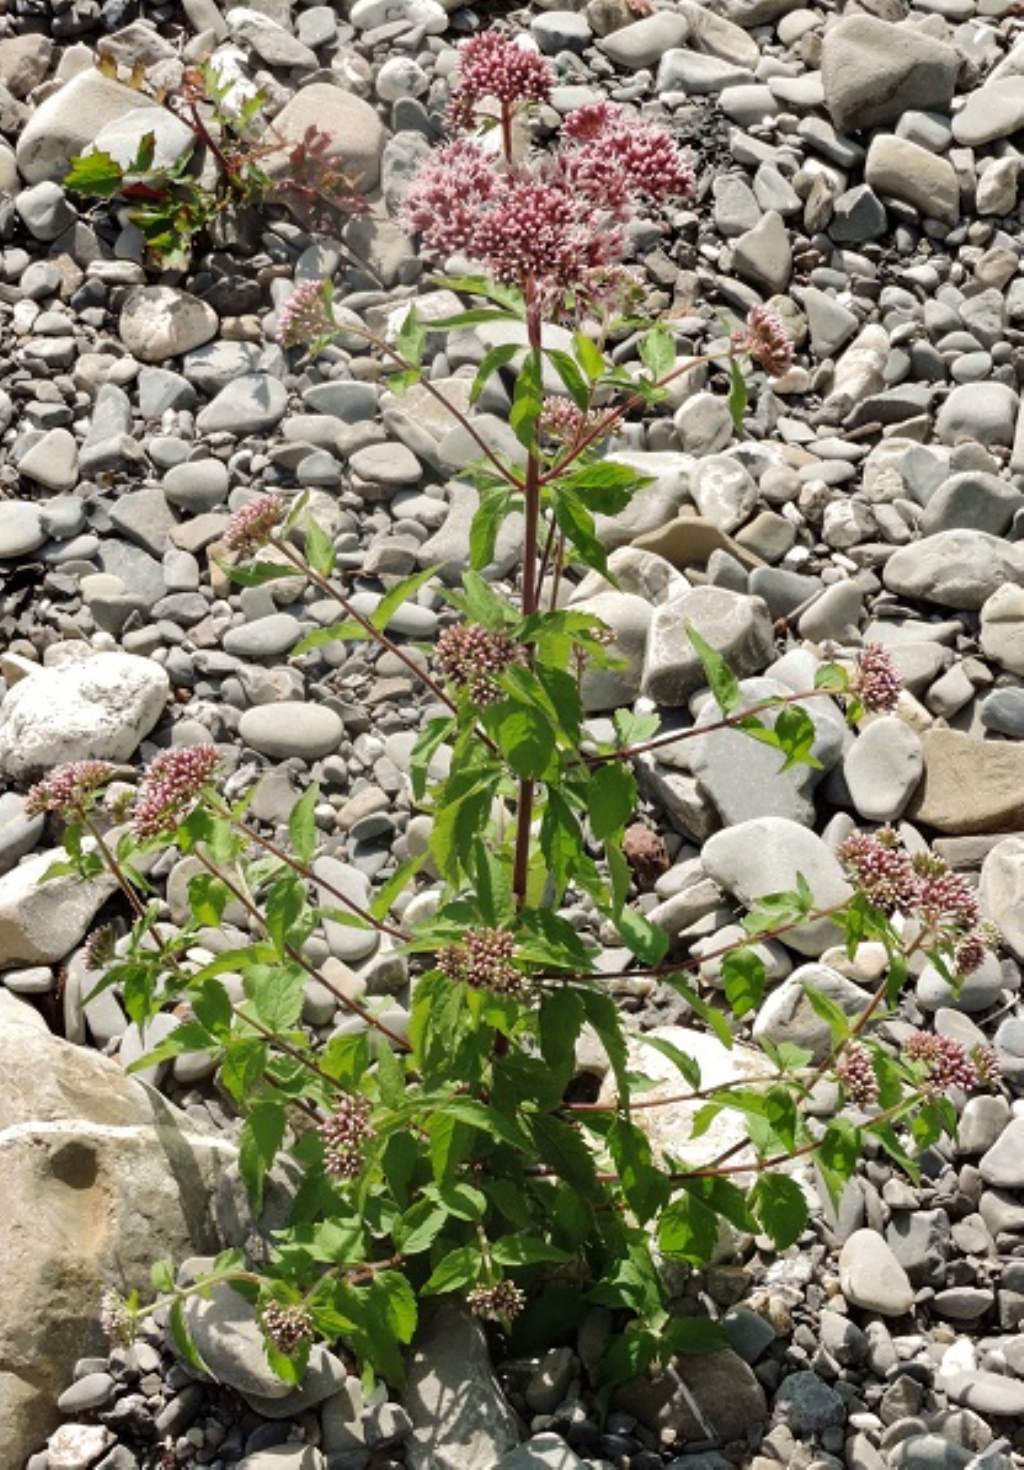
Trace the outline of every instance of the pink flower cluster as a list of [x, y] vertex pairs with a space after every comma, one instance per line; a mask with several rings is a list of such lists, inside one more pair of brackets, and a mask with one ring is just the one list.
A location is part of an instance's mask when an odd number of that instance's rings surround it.
[[872, 643], [866, 645], [857, 656], [856, 662], [857, 668], [853, 688], [865, 708], [872, 712], [888, 712], [896, 707], [903, 687], [903, 682], [897, 671], [890, 652], [882, 644]]
[[112, 1346], [129, 1347], [134, 1340], [136, 1329], [134, 1315], [123, 1297], [115, 1289], [111, 1288], [104, 1291], [100, 1299], [99, 1324], [104, 1335]]
[[739, 351], [745, 352], [773, 377], [781, 377], [792, 365], [795, 353], [794, 344], [780, 317], [768, 308], [758, 304], [750, 309], [744, 328], [732, 335], [733, 346]]
[[879, 1095], [878, 1083], [869, 1049], [860, 1042], [850, 1042], [835, 1068], [836, 1079], [841, 1083], [850, 1101], [863, 1109], [877, 1102]]
[[458, 624], [445, 629], [438, 638], [433, 660], [442, 676], [458, 689], [466, 691], [474, 704], [484, 707], [502, 698], [502, 690], [497, 678], [511, 667], [526, 665], [526, 649], [501, 632], [492, 632], [477, 624]]
[[85, 759], [57, 767], [33, 786], [26, 795], [26, 812], [30, 815], [40, 815], [48, 812], [68, 814], [83, 812], [98, 792], [118, 775], [118, 768], [109, 762], [93, 759]]
[[539, 429], [542, 434], [567, 446], [572, 446], [600, 423], [604, 415], [598, 410], [584, 412], [570, 398], [552, 395], [544, 399], [539, 421]]
[[272, 533], [285, 518], [287, 511], [287, 503], [283, 497], [273, 494], [266, 494], [255, 498], [244, 505], [232, 515], [222, 537], [222, 543], [226, 549], [241, 553], [249, 553], [266, 544]]
[[496, 279], [531, 290], [545, 310], [570, 312], [567, 297], [578, 312], [582, 303], [622, 290], [620, 260], [626, 249], [625, 227], [640, 201], [660, 203], [674, 197], [687, 198], [694, 190], [694, 176], [667, 132], [610, 102], [585, 106], [567, 120], [558, 150], [526, 164], [504, 166], [473, 140], [457, 140], [431, 154], [414, 178], [403, 207], [406, 225], [432, 254], [443, 257], [460, 251], [483, 264]]
[[318, 1126], [325, 1150], [324, 1165], [326, 1173], [337, 1179], [350, 1180], [356, 1178], [363, 1167], [365, 1146], [374, 1137], [375, 1131], [370, 1121], [372, 1106], [370, 1099], [358, 1093], [350, 1092], [342, 1095], [330, 1116]]
[[461, 944], [448, 946], [440, 951], [437, 958], [438, 968], [445, 977], [454, 983], [463, 983], [472, 987], [512, 996], [520, 995], [526, 987], [526, 976], [514, 966], [515, 943], [513, 935], [501, 929], [484, 928], [467, 932]]
[[143, 839], [173, 831], [197, 799], [217, 768], [220, 760], [219, 752], [213, 744], [171, 748], [156, 756], [147, 767], [137, 792], [132, 824], [136, 837]]
[[990, 925], [982, 922], [977, 896], [965, 878], [951, 871], [945, 861], [932, 851], [910, 855], [893, 829], [885, 826], [873, 834], [853, 833], [836, 850], [849, 878], [873, 906], [890, 916], [897, 911], [918, 921], [928, 942], [951, 948], [958, 975], [964, 976], [977, 970], [1000, 938]]
[[316, 280], [298, 284], [278, 313], [278, 339], [283, 347], [307, 346], [336, 328], [326, 299], [323, 280]]
[[276, 1302], [270, 1302], [261, 1314], [262, 1326], [268, 1340], [278, 1351], [287, 1356], [293, 1353], [302, 1343], [312, 1340], [314, 1333], [312, 1320], [308, 1312], [300, 1305], [283, 1306]]
[[467, 129], [473, 126], [481, 102], [493, 97], [505, 110], [548, 101], [557, 77], [551, 64], [536, 52], [516, 44], [496, 31], [486, 31], [460, 44], [458, 80], [450, 101], [448, 117], [450, 126], [457, 129]]
[[955, 1087], [967, 1092], [998, 1083], [1000, 1072], [997, 1057], [991, 1047], [978, 1045], [970, 1050], [954, 1039], [930, 1033], [917, 1032], [904, 1043], [903, 1054], [907, 1061], [925, 1063], [928, 1072], [921, 1084], [923, 1092], [936, 1095]]
[[526, 1306], [526, 1297], [522, 1290], [511, 1281], [503, 1280], [492, 1285], [476, 1287], [467, 1294], [467, 1302], [473, 1315], [490, 1320], [507, 1321], [511, 1320], [520, 1314]]

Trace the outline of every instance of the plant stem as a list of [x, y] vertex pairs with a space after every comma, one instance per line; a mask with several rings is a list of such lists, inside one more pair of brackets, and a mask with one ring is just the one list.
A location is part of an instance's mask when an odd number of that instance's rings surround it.
[[[525, 483], [524, 532], [521, 601], [521, 609], [524, 619], [537, 611], [539, 589], [537, 576], [538, 538], [540, 515], [540, 461], [535, 432], [528, 454]], [[524, 905], [527, 891], [534, 783], [530, 777], [521, 777], [519, 784], [513, 877], [513, 892], [518, 908]], [[531, 287], [527, 288], [527, 335], [537, 383], [541, 381], [542, 322], [539, 304]]]
[[646, 741], [605, 754], [593, 755], [584, 755], [583, 759], [590, 765], [598, 765], [643, 754], [662, 747], [735, 726], [766, 711], [811, 698], [832, 695], [840, 691], [817, 688], [771, 697], [706, 725], [700, 726], [694, 725], [682, 730], [664, 732]]
[[[406, 1040], [381, 1022], [357, 1002], [347, 996], [298, 950], [288, 942], [281, 947], [284, 955], [312, 978], [320, 982], [342, 1005], [344, 1009], [357, 1016], [366, 1024], [390, 1040], [403, 1052], [408, 1052], [412, 1049]], [[227, 889], [264, 931], [269, 932], [264, 916], [246, 893], [211, 862], [197, 846], [193, 854], [203, 867]]]

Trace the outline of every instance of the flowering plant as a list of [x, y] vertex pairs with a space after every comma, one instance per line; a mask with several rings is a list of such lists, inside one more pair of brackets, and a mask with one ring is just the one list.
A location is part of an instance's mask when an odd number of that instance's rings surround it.
[[[428, 850], [407, 860], [366, 907], [316, 873], [316, 785], [295, 804], [283, 843], [220, 793], [215, 746], [165, 751], [143, 773], [127, 830], [108, 832], [103, 803], [113, 771], [90, 764], [50, 774], [31, 796], [31, 809], [65, 816], [66, 871], [111, 870], [136, 918], [104, 973], [140, 1027], [169, 1004], [190, 1013], [137, 1067], [199, 1049], [215, 1057], [223, 1089], [242, 1114], [241, 1165], [255, 1204], [282, 1149], [303, 1173], [292, 1220], [261, 1272], [228, 1253], [205, 1280], [180, 1284], [163, 1264], [153, 1278], [182, 1352], [198, 1362], [188, 1331], [188, 1296], [227, 1279], [255, 1303], [271, 1363], [288, 1382], [300, 1378], [313, 1340], [344, 1341], [370, 1373], [398, 1381], [422, 1303], [451, 1292], [521, 1342], [553, 1341], [592, 1303], [611, 1309], [616, 1327], [599, 1370], [606, 1393], [660, 1359], [726, 1345], [719, 1323], [677, 1311], [667, 1262], [706, 1264], [725, 1229], [765, 1237], [783, 1251], [808, 1225], [807, 1194], [792, 1172], [812, 1160], [826, 1189], [837, 1198], [870, 1139], [913, 1173], [912, 1151], [956, 1126], [950, 1093], [995, 1083], [995, 1059], [925, 1035], [895, 1052], [875, 1026], [897, 999], [916, 957], [926, 956], [953, 982], [983, 961], [990, 943], [969, 889], [933, 855], [908, 854], [891, 831], [851, 836], [840, 849], [849, 895], [823, 910], [806, 881], [751, 906], [741, 940], [704, 954], [679, 952], [634, 898], [667, 864], [661, 839], [634, 820], [639, 800], [633, 758], [699, 731], [658, 731], [658, 717], [619, 709], [603, 736], [585, 726], [580, 673], [616, 663], [613, 639], [595, 615], [560, 604], [560, 586], [576, 566], [609, 575], [593, 514], [620, 512], [644, 479], [603, 451], [627, 414], [659, 401], [682, 367], [664, 324], [642, 337], [640, 375], [608, 361], [597, 339], [622, 283], [623, 226], [636, 204], [688, 193], [692, 176], [666, 133], [601, 104], [571, 116], [555, 156], [517, 162], [512, 147], [516, 111], [548, 96], [548, 64], [486, 35], [466, 44], [451, 117], [465, 127], [492, 98], [501, 151], [487, 156], [478, 140], [449, 142], [414, 181], [405, 210], [432, 250], [470, 252], [488, 273], [449, 282], [477, 302], [431, 332], [498, 320], [518, 330], [479, 365], [472, 398], [503, 365], [518, 363], [509, 420], [523, 453], [513, 461], [491, 449], [456, 405], [445, 405], [481, 450], [469, 569], [447, 599], [463, 619], [442, 634], [427, 669], [388, 633], [395, 611], [435, 574], [430, 567], [392, 587], [371, 615], [359, 610], [334, 577], [334, 547], [297, 497], [257, 496], [235, 514], [224, 538], [228, 575], [244, 586], [301, 573], [345, 615], [296, 646], [302, 655], [342, 639], [374, 639], [424, 682], [441, 712], [426, 721], [411, 758], [412, 793], [433, 821]], [[681, 994], [696, 1018], [728, 1048], [768, 988], [763, 943], [828, 916], [853, 958], [866, 941], [882, 948], [885, 972], [854, 1017], [809, 985], [806, 996], [832, 1037], [823, 1055], [764, 1041], [764, 1074], [752, 1083], [708, 1084], [695, 1058], [661, 1040], [658, 1047], [680, 1073], [680, 1091], [651, 1091], [636, 1068], [608, 982], [644, 976]], [[868, 646], [852, 666], [824, 665], [810, 689], [749, 704], [723, 657], [693, 628], [689, 633], [720, 717], [699, 732], [731, 727], [775, 748], [785, 763], [814, 762], [809, 700], [839, 700], [852, 720], [896, 706], [901, 687], [884, 649]], [[341, 987], [310, 956], [306, 942], [324, 922], [380, 931], [412, 968], [411, 1016], [407, 1030]], [[646, 1126], [657, 1108], [697, 1104], [694, 1137], [725, 1111], [744, 1120], [747, 1142], [696, 1166], [659, 1149]], [[143, 859], [169, 847], [195, 858], [190, 923], [168, 935], [146, 890]], [[777, 319], [760, 307], [721, 350], [738, 398], [743, 353], [778, 373], [793, 354]], [[618, 975], [594, 965], [598, 951], [563, 911], [568, 895], [584, 896], [633, 958]], [[523, 515], [523, 569], [515, 606], [484, 578], [503, 521]], [[419, 365], [426, 329], [410, 309], [397, 343], [369, 338], [399, 377], [442, 397]], [[607, 1096], [584, 1102], [570, 1090], [584, 1026], [602, 1043], [615, 1085]], [[321, 343], [334, 329], [329, 291], [316, 290], [279, 324], [291, 346]], [[220, 924], [231, 903], [253, 936], [197, 968], [187, 957], [202, 926]], [[313, 978], [333, 993], [347, 1020], [324, 1044], [301, 1025], [304, 987]], [[104, 1317], [122, 1339], [143, 1307], [111, 1298]], [[575, 325], [572, 352], [548, 346], [543, 325], [554, 317]], [[429, 867], [435, 876], [414, 924], [404, 916]], [[717, 964], [723, 995], [708, 1000], [699, 978]], [[824, 1122], [814, 1105], [830, 1086], [838, 1109]], [[543, 379], [550, 367], [566, 391], [552, 400]], [[431, 777], [431, 761], [446, 747], [448, 774]], [[242, 976], [242, 999], [223, 983], [228, 972]], [[274, 559], [245, 560], [269, 544]]]

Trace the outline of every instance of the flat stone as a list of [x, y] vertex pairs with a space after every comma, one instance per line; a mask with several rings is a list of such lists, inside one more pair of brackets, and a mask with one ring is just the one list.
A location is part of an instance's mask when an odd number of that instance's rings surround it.
[[293, 614], [281, 612], [267, 615], [228, 630], [223, 637], [223, 647], [226, 652], [238, 657], [262, 659], [275, 657], [288, 651], [300, 640], [304, 626]]
[[1007, 582], [995, 591], [985, 602], [981, 611], [981, 647], [985, 656], [1012, 674], [1024, 675], [1024, 588]]
[[37, 508], [29, 501], [8, 500], [0, 502], [0, 561], [29, 555], [45, 543], [48, 537], [42, 526]]
[[598, 49], [619, 65], [635, 70], [656, 65], [670, 48], [682, 46], [688, 37], [690, 28], [686, 17], [671, 11], [658, 11], [597, 40]]
[[922, 781], [909, 807], [906, 815], [941, 833], [955, 835], [1013, 831], [1024, 828], [1024, 748], [1010, 742], [977, 740], [968, 735], [947, 729], [930, 729], [921, 736], [925, 768]]
[[651, 1433], [672, 1434], [675, 1444], [711, 1438], [723, 1443], [744, 1438], [749, 1430], [768, 1417], [763, 1388], [749, 1366], [735, 1352], [728, 1350], [675, 1358], [668, 1368], [637, 1379], [615, 1391], [615, 1406], [635, 1416]]
[[914, 1292], [906, 1273], [883, 1238], [873, 1230], [861, 1229], [853, 1233], [842, 1245], [838, 1265], [841, 1290], [850, 1304], [883, 1316], [903, 1316], [913, 1306]]
[[226, 432], [241, 435], [261, 433], [275, 428], [284, 415], [287, 407], [287, 392], [282, 382], [268, 374], [253, 374], [240, 377], [226, 385], [208, 405], [200, 411], [196, 423], [201, 433]]
[[298, 89], [274, 119], [274, 136], [281, 140], [281, 148], [270, 154], [264, 164], [267, 173], [275, 178], [288, 171], [288, 148], [302, 140], [310, 126], [317, 128], [328, 136], [325, 159], [335, 160], [349, 173], [358, 189], [364, 192], [374, 189], [379, 182], [380, 164], [385, 138], [384, 128], [375, 110], [364, 100], [342, 87], [315, 81]]
[[47, 431], [20, 459], [17, 466], [19, 474], [37, 482], [52, 491], [70, 490], [76, 485], [78, 477], [78, 447], [75, 438], [66, 428], [58, 427]]
[[84, 152], [105, 125], [147, 104], [144, 94], [120, 83], [90, 66], [66, 82], [35, 108], [18, 139], [16, 150], [18, 169], [23, 179], [29, 184], [48, 179], [62, 182], [70, 167], [73, 157]]
[[788, 231], [780, 214], [770, 209], [753, 228], [737, 239], [733, 248], [733, 268], [739, 276], [771, 294], [784, 292], [788, 286], [792, 268], [792, 252]]
[[995, 475], [975, 470], [952, 475], [930, 496], [921, 519], [921, 530], [925, 536], [960, 528], [982, 531], [997, 536], [1002, 536], [1008, 528], [1016, 511], [1024, 504], [1024, 497], [1007, 482]]
[[788, 1375], [783, 1380], [774, 1398], [774, 1413], [778, 1422], [785, 1425], [797, 1436], [817, 1434], [831, 1427], [843, 1425], [847, 1416], [844, 1398], [813, 1372], [804, 1370]]
[[1002, 584], [1019, 582], [1024, 575], [1024, 553], [1015, 545], [981, 531], [953, 530], [938, 533], [899, 549], [886, 561], [883, 572], [884, 585], [891, 591], [957, 610], [978, 610]]
[[979, 895], [983, 916], [997, 926], [1004, 942], [1018, 959], [1024, 959], [1024, 836], [1012, 836], [999, 841], [985, 857], [982, 865], [979, 886]]
[[980, 1159], [977, 1167], [985, 1183], [995, 1187], [1016, 1190], [1024, 1188], [1024, 1117], [1015, 1117], [1008, 1124], [997, 1140]]
[[1013, 442], [1019, 403], [1018, 394], [1004, 383], [992, 381], [963, 384], [953, 389], [941, 407], [936, 419], [936, 432], [941, 442], [953, 445], [967, 441], [976, 441], [987, 446], [1010, 446]]
[[185, 1318], [200, 1356], [215, 1379], [231, 1388], [267, 1399], [281, 1399], [290, 1392], [290, 1388], [274, 1372], [267, 1359], [261, 1330], [253, 1306], [226, 1282], [211, 1287], [208, 1296], [189, 1295], [185, 1301]]
[[990, 80], [976, 90], [969, 93], [962, 109], [955, 114], [952, 123], [953, 136], [958, 144], [973, 147], [978, 147], [997, 139], [1009, 137], [1024, 127], [1024, 98], [1019, 77]]
[[825, 964], [807, 964], [799, 967], [770, 994], [760, 1007], [754, 1022], [752, 1034], [756, 1040], [766, 1039], [778, 1044], [790, 1042], [810, 1051], [814, 1064], [824, 1062], [833, 1044], [830, 1028], [814, 1009], [808, 994], [807, 987], [824, 995], [853, 1020], [865, 1011], [871, 999], [870, 993]]
[[[760, 897], [794, 888], [799, 873], [807, 879], [817, 907], [824, 908], [847, 901], [853, 893], [832, 850], [812, 831], [784, 818], [762, 817], [737, 824], [708, 838], [700, 857], [706, 873], [747, 907]], [[817, 919], [798, 926], [783, 937], [786, 947], [814, 957], [839, 941], [839, 928], [828, 919]]]
[[520, 1437], [516, 1417], [495, 1380], [486, 1341], [480, 1325], [458, 1306], [446, 1303], [438, 1307], [418, 1334], [410, 1356], [404, 1402], [415, 1427], [405, 1446], [408, 1470], [493, 1470], [505, 1453], [516, 1445]]
[[321, 705], [306, 704], [300, 701], [285, 701], [280, 703], [257, 706], [244, 712], [239, 722], [239, 737], [251, 748], [271, 758], [281, 760], [296, 757], [306, 760], [314, 760], [330, 754], [337, 749], [345, 729], [341, 720], [333, 710]]
[[1024, 1413], [1024, 1384], [1021, 1380], [992, 1372], [980, 1371], [953, 1375], [943, 1380], [943, 1388], [951, 1402], [973, 1410], [976, 1414], [1016, 1419]]

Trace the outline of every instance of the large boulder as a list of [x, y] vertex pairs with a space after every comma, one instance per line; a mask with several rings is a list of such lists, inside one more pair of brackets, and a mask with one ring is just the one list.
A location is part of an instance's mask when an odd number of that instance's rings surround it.
[[171, 688], [165, 669], [153, 660], [120, 652], [89, 653], [73, 661], [31, 670], [10, 689], [0, 706], [0, 772], [20, 780], [64, 763], [93, 757], [121, 763], [129, 759], [160, 718]]
[[826, 29], [822, 52], [822, 77], [826, 104], [836, 128], [841, 133], [896, 122], [908, 109], [949, 111], [960, 62], [955, 48], [933, 37], [917, 26], [892, 24], [865, 14], [851, 14]]
[[201, 1132], [196, 1123], [102, 1055], [54, 1038], [27, 1007], [24, 1024], [8, 1013], [0, 1023], [0, 1154], [6, 1199], [4, 1228], [0, 1235], [0, 1439], [6, 1464], [19, 1467], [57, 1424], [56, 1398], [70, 1382], [75, 1361], [103, 1350], [97, 1306], [104, 1289], [149, 1291], [149, 1267], [162, 1256], [181, 1257], [243, 1243], [252, 1227], [237, 1180], [237, 1150], [222, 1134]]
[[946, 729], [932, 729], [923, 734], [924, 776], [906, 813], [911, 819], [946, 835], [966, 835], [1017, 831], [1024, 827], [1024, 747], [1015, 742], [977, 740], [966, 734]]
[[89, 69], [77, 74], [35, 108], [17, 143], [16, 156], [19, 173], [29, 185], [45, 180], [62, 181], [70, 167], [73, 157], [84, 152], [105, 126], [129, 113], [150, 105], [158, 116], [156, 106], [140, 92], [122, 84], [98, 70]]

